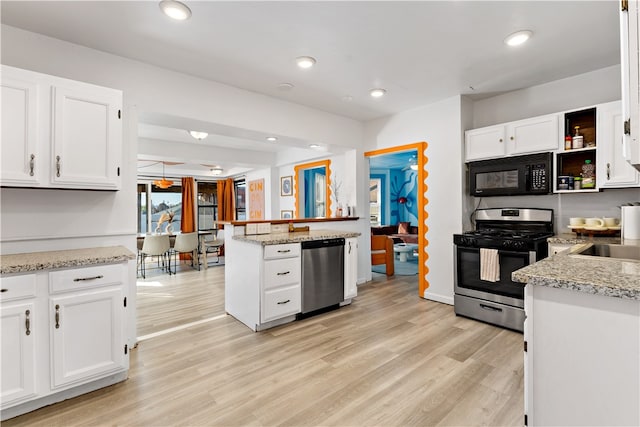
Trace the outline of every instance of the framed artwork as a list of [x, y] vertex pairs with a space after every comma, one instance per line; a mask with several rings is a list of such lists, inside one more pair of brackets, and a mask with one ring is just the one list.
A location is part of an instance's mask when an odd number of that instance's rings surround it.
[[293, 194], [293, 187], [292, 176], [283, 176], [285, 177], [281, 177], [281, 196], [292, 196]]
[[291, 210], [281, 210], [281, 219], [292, 219], [293, 217], [293, 211]]

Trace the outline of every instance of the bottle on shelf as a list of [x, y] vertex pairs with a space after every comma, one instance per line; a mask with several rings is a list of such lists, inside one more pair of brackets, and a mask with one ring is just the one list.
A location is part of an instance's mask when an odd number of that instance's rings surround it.
[[590, 189], [595, 188], [595, 167], [592, 163], [588, 158], [582, 166], [582, 189]]
[[568, 134], [565, 138], [565, 143], [564, 148], [565, 150], [569, 150], [572, 149], [572, 137], [569, 135]]
[[572, 139], [572, 148], [575, 149], [583, 148], [584, 146], [584, 138], [581, 134], [580, 136], [579, 130], [580, 126], [575, 126], [575, 133]]

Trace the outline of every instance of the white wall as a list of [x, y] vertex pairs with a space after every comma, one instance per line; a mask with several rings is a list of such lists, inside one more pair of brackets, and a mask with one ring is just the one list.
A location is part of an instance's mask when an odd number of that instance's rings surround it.
[[[461, 231], [462, 217], [462, 198], [458, 196], [462, 187], [462, 169], [463, 161], [462, 138], [462, 119], [461, 115], [462, 101], [460, 95], [432, 104], [366, 123], [365, 128], [365, 146], [367, 150], [373, 150], [423, 141], [428, 143], [426, 154], [428, 161], [426, 167], [429, 174], [426, 180], [428, 204], [426, 208], [429, 215], [425, 223], [429, 228], [427, 235], [429, 260], [427, 262], [429, 287], [424, 294], [425, 298], [453, 304], [453, 234]], [[360, 205], [364, 206], [364, 200], [360, 200]], [[363, 189], [363, 194], [368, 195], [367, 191]]]

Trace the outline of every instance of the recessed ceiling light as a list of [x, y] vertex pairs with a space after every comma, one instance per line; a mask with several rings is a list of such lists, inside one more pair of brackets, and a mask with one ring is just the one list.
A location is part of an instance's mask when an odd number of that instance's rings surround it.
[[533, 35], [532, 31], [528, 30], [523, 30], [514, 33], [508, 36], [504, 41], [506, 45], [512, 46], [516, 46], [520, 45], [524, 43]]
[[270, 142], [274, 142], [277, 141], [278, 138], [273, 136], [268, 136], [270, 137], [266, 137], [266, 140]]
[[320, 148], [320, 145], [318, 144], [309, 144], [309, 147], [314, 149], [319, 148]]
[[166, 15], [176, 20], [185, 20], [191, 18], [191, 10], [184, 4], [176, 0], [163, 0], [158, 4], [163, 12]]
[[286, 83], [280, 83], [277, 87], [278, 90], [283, 91], [288, 91], [294, 88], [294, 85], [290, 83]]
[[305, 69], [306, 69], [310, 68], [314, 66], [316, 62], [316, 59], [312, 57], [308, 56], [302, 56], [295, 59], [298, 66], [299, 67]]
[[194, 138], [198, 140], [201, 140], [207, 137], [209, 133], [205, 132], [193, 131], [189, 131], [189, 134]]
[[385, 95], [386, 94], [386, 90], [381, 88], [375, 88], [370, 90], [370, 95], [375, 98], [379, 98]]

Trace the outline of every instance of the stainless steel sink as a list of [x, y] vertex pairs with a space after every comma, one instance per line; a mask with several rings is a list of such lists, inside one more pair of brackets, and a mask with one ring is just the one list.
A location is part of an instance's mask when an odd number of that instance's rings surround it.
[[573, 253], [574, 255], [589, 256], [594, 256], [604, 258], [611, 258], [627, 260], [640, 261], [640, 246], [636, 246], [613, 244], [594, 244]]

